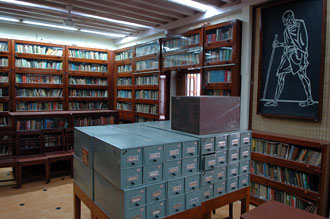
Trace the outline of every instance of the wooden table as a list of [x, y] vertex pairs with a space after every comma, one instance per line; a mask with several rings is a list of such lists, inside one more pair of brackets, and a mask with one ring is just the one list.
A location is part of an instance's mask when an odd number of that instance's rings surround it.
[[270, 200], [272, 201], [268, 201], [254, 209], [246, 213], [242, 214], [240, 218], [243, 219], [266, 219], [264, 218], [271, 219], [326, 219], [324, 217], [301, 210], [302, 209], [294, 208], [276, 201]]
[[[231, 204], [236, 201], [241, 200], [241, 215], [248, 211], [249, 207], [250, 191], [250, 187], [246, 187], [222, 196], [202, 203], [202, 205], [198, 207], [167, 217], [165, 219], [178, 219], [182, 218], [197, 219], [211, 219], [212, 211], [216, 209], [226, 205]], [[74, 219], [81, 219], [81, 201], [90, 209], [91, 213], [91, 219], [110, 219], [103, 210], [98, 207], [75, 183], [73, 183], [74, 199]]]

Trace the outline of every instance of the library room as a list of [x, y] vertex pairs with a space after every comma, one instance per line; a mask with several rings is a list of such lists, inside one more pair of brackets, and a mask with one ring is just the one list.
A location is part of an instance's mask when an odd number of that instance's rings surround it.
[[95, 0], [0, 0], [0, 219], [182, 219], [330, 219], [330, 0]]

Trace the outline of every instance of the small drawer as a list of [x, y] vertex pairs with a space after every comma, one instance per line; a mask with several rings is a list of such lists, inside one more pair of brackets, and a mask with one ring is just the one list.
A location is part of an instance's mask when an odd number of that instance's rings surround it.
[[142, 149], [140, 148], [136, 148], [138, 149], [132, 149], [122, 150], [121, 155], [121, 162], [122, 168], [125, 168], [138, 166], [142, 165]]
[[250, 172], [250, 160], [248, 160], [240, 162], [240, 164], [239, 175], [246, 174]]
[[230, 177], [235, 177], [239, 175], [239, 163], [232, 163], [234, 164], [229, 164], [227, 167], [227, 175], [228, 179]]
[[239, 188], [240, 188], [244, 187], [249, 186], [249, 174], [242, 174], [244, 175], [240, 175], [239, 178]]
[[184, 178], [179, 178], [181, 179], [172, 180], [167, 182], [167, 197], [171, 197], [180, 195], [184, 193]]
[[228, 178], [227, 181], [227, 191], [228, 193], [233, 191], [237, 190], [239, 185], [238, 184], [238, 177], [231, 177], [233, 178]]
[[182, 175], [184, 176], [196, 173], [198, 172], [198, 158], [196, 157], [192, 158], [188, 158], [182, 159]]
[[155, 145], [157, 146], [152, 146], [144, 147], [143, 149], [144, 161], [144, 165], [150, 165], [160, 163], [164, 162], [163, 161], [163, 146], [161, 145]]
[[214, 197], [216, 197], [226, 194], [226, 180], [225, 180], [218, 182], [213, 185], [214, 189]]
[[228, 163], [231, 163], [239, 161], [239, 149], [238, 147], [236, 148], [230, 149], [228, 152]]
[[143, 183], [148, 183], [160, 181], [162, 180], [162, 164], [154, 164], [156, 165], [144, 166], [143, 169]]
[[203, 155], [202, 159], [203, 161], [203, 170], [210, 170], [215, 168], [217, 159], [216, 156], [216, 154], [212, 154], [208, 155]]
[[234, 133], [230, 133], [229, 138], [229, 148], [240, 147], [240, 133], [238, 132], [232, 132]]
[[125, 212], [125, 219], [146, 219], [146, 216], [145, 207], [139, 207], [141, 208], [136, 208]]
[[244, 131], [242, 132], [241, 133], [241, 146], [251, 145], [252, 143], [252, 135], [250, 131]]
[[199, 189], [198, 191], [192, 192], [185, 195], [185, 202], [186, 210], [193, 208], [194, 208], [201, 205], [201, 193]]
[[201, 140], [201, 153], [202, 155], [207, 154], [213, 153], [214, 151], [214, 139], [213, 137], [211, 138], [205, 138]]
[[182, 176], [181, 175], [181, 160], [175, 160], [177, 161], [173, 161], [167, 162], [163, 164], [164, 167], [163, 171], [163, 175], [164, 179], [170, 179], [178, 177]]
[[201, 187], [201, 202], [204, 202], [213, 198], [213, 185], [208, 185]]
[[146, 187], [146, 199], [147, 204], [155, 202], [162, 200], [164, 200], [166, 198], [165, 193], [165, 183], [159, 183], [157, 184], [153, 184]]
[[206, 185], [210, 185], [214, 183], [214, 170], [209, 170], [204, 172], [203, 172], [201, 176], [201, 180], [202, 180], [201, 184], [202, 186]]
[[159, 219], [164, 217], [165, 215], [165, 201], [161, 201], [159, 202], [153, 203], [149, 205], [146, 207], [147, 211], [147, 219]]
[[127, 190], [125, 192], [125, 209], [128, 209], [140, 207], [145, 205], [146, 203], [145, 196], [146, 198], [145, 192], [145, 188], [141, 188], [137, 189]]
[[185, 193], [186, 193], [198, 190], [200, 187], [200, 174], [191, 176], [185, 178]]
[[168, 210], [167, 213], [168, 213], [167, 216], [175, 214], [181, 212], [185, 210], [185, 196], [183, 195], [179, 195], [181, 196], [173, 197], [168, 199], [167, 210]]
[[216, 165], [217, 167], [222, 166], [227, 164], [227, 150], [219, 150], [221, 151], [217, 151], [216, 154]]
[[216, 146], [215, 147], [216, 151], [221, 150], [226, 150], [228, 147], [227, 142], [228, 144], [228, 136], [230, 135], [226, 134], [222, 134], [224, 135], [220, 135], [216, 137], [216, 144], [215, 144]]
[[240, 151], [240, 160], [245, 160], [250, 159], [250, 145], [246, 146], [241, 146]]
[[225, 165], [226, 166], [217, 167], [214, 171], [214, 178], [215, 182], [221, 181], [226, 179], [227, 173], [227, 166]]
[[165, 144], [164, 147], [164, 160], [166, 161], [170, 161], [183, 158], [182, 157], [182, 144], [180, 143], [174, 143], [170, 144]]
[[183, 145], [183, 158], [185, 158], [194, 157], [199, 155], [199, 146], [198, 141], [191, 141], [189, 142], [184, 142]]
[[137, 168], [133, 168], [123, 169], [121, 175], [121, 188], [127, 188], [139, 185], [143, 184], [142, 183], [142, 167], [135, 167]]

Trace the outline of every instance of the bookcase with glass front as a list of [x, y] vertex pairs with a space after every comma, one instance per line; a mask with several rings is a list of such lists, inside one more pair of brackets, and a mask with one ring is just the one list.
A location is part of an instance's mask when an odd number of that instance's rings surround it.
[[241, 21], [236, 20], [205, 27], [204, 33], [204, 65], [202, 77], [202, 82], [203, 94], [207, 95], [222, 96], [240, 96], [240, 72], [241, 38]]
[[10, 104], [10, 94], [11, 88], [10, 90], [11, 76], [11, 58], [12, 50], [11, 45], [12, 41], [7, 39], [0, 39], [0, 130], [8, 130], [11, 126], [11, 121], [8, 114], [8, 110], [9, 112], [11, 107]]

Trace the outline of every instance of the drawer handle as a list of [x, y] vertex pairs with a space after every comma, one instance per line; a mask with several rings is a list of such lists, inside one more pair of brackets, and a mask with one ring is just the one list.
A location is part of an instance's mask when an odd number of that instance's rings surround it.
[[210, 151], [212, 149], [207, 149], [207, 151]]
[[194, 155], [194, 153], [190, 153], [190, 155]]
[[173, 176], [176, 176], [176, 173], [172, 173]]
[[138, 207], [140, 205], [137, 203], [134, 204]]
[[206, 182], [209, 184], [211, 184], [211, 181]]
[[135, 185], [135, 183], [133, 182], [130, 183], [133, 185]]
[[176, 195], [177, 193], [177, 195], [181, 193], [177, 192], [175, 192]]
[[236, 189], [236, 187], [232, 187], [232, 189]]
[[174, 156], [171, 157], [176, 158], [175, 154]]
[[192, 187], [192, 190], [195, 190], [195, 187]]
[[247, 186], [247, 184], [245, 183], [242, 185]]
[[154, 178], [153, 176], [152, 180], [156, 180], [155, 176]]
[[175, 209], [176, 212], [179, 212], [179, 209]]
[[157, 215], [155, 215], [155, 218], [159, 218], [159, 216]]
[[222, 192], [220, 191], [217, 193], [222, 194]]
[[238, 174], [234, 173], [231, 175], [235, 176]]
[[153, 158], [153, 162], [156, 162], [158, 160], [154, 159]]
[[189, 172], [193, 172], [193, 170], [191, 169], [189, 169]]
[[158, 202], [159, 198], [158, 197], [155, 198]]
[[136, 164], [133, 162], [130, 164], [134, 166]]
[[207, 199], [209, 199], [209, 196], [206, 196]]
[[236, 160], [236, 158], [233, 158], [233, 160]]
[[222, 177], [218, 177], [218, 179], [224, 179]]
[[219, 162], [222, 164], [224, 164], [224, 161]]
[[198, 205], [194, 204], [191, 206], [195, 207]]
[[243, 172], [247, 172], [247, 170], [243, 170]]
[[211, 164], [210, 168], [214, 168], [213, 164], [212, 166]]

